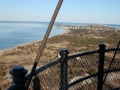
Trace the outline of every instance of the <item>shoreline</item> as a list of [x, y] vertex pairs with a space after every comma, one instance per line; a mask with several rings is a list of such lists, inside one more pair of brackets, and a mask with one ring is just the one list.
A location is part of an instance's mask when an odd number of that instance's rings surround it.
[[[17, 45], [17, 46], [10, 48], [2, 49], [1, 48], [0, 53], [1, 55], [4, 51], [14, 49], [20, 46], [30, 45], [28, 44], [30, 44], [39, 42], [43, 40], [44, 38], [43, 36], [43, 39], [38, 40], [31, 42], [29, 42]], [[58, 34], [54, 36], [49, 36], [48, 39], [53, 37], [62, 35], [66, 34], [70, 32], [70, 30], [62, 27], [59, 27], [62, 29], [66, 31], [66, 32], [62, 34]]]
[[[11, 47], [12, 48], [0, 49], [0, 53], [2, 53], [3, 51], [5, 51], [5, 50], [10, 50], [10, 49], [13, 49], [19, 47], [19, 46], [25, 46], [26, 45], [42, 41], [44, 39], [44, 36], [43, 39], [40, 39], [40, 40], [35, 40], [36, 41], [26, 42], [26, 43], [22, 43], [17, 45], [17, 46], [14, 47]], [[62, 33], [62, 34], [58, 34], [54, 36], [49, 36], [48, 39], [57, 36], [63, 35], [69, 33], [70, 32], [70, 29], [72, 29], [72, 28], [66, 28], [66, 26], [64, 25], [55, 26], [60, 28], [66, 31], [65, 33]], [[109, 26], [109, 25], [103, 25], [108, 27], [114, 27], [115, 28], [114, 26]], [[73, 26], [73, 27], [77, 27], [77, 26]], [[94, 24], [91, 24], [91, 25], [94, 25]], [[70, 27], [72, 27], [71, 25]], [[79, 27], [79, 26], [78, 27]], [[81, 27], [81, 26], [80, 26]], [[74, 28], [73, 29], [74, 29]]]
[[[62, 34], [58, 34], [54, 36], [49, 36], [48, 39], [53, 37], [62, 35], [66, 34], [70, 32], [70, 30], [65, 28], [59, 27], [62, 29], [66, 31], [66, 32]], [[19, 46], [23, 46], [29, 44], [38, 42], [43, 40], [44, 38], [43, 36], [43, 39], [38, 40], [31, 42], [20, 44], [17, 46], [12, 48], [15, 48]]]

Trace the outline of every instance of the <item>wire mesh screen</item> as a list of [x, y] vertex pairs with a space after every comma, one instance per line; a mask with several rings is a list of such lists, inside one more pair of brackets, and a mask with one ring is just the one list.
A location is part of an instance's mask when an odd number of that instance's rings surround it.
[[[108, 69], [109, 66], [113, 58], [115, 51], [109, 51], [111, 52], [106, 52], [105, 55], [104, 68], [104, 69]], [[119, 49], [115, 55], [115, 57], [112, 63], [110, 70], [111, 70], [115, 69], [120, 68], [120, 51]]]
[[29, 90], [59, 90], [60, 76], [60, 64], [57, 64], [53, 66], [49, 68], [48, 68], [45, 70], [39, 73], [35, 76], [34, 77], [30, 85]]
[[[87, 76], [93, 75], [93, 74], [97, 73], [98, 61], [98, 54], [90, 54], [92, 55], [87, 55], [74, 58], [69, 60], [68, 65], [69, 69], [68, 67], [68, 82], [71, 83], [81, 78], [83, 78]], [[69, 90], [81, 90], [79, 89], [84, 90], [96, 90], [97, 86], [97, 79], [96, 77], [92, 77], [92, 78], [87, 79], [69, 88]]]
[[[69, 89], [67, 90], [97, 90], [98, 76], [97, 78], [98, 69], [99, 59], [99, 55], [98, 51], [99, 51], [98, 49], [97, 52], [92, 52], [92, 51], [88, 53], [74, 54], [78, 57], [72, 58], [70, 55], [71, 59], [68, 60], [68, 67], [67, 65], [68, 73], [68, 83]], [[60, 76], [60, 72], [61, 67], [60, 66], [60, 62], [57, 62], [57, 64], [51, 64], [43, 66], [47, 68], [41, 72], [40, 72], [35, 76], [34, 76], [30, 85], [29, 90], [59, 90], [61, 84], [60, 83], [60, 78], [64, 78]], [[111, 66], [110, 70], [113, 70], [120, 69], [120, 50], [118, 50], [112, 63], [112, 65], [111, 62], [113, 57], [115, 53], [115, 49], [114, 51], [105, 52], [104, 70], [107, 71], [110, 65], [111, 63]], [[103, 90], [108, 90], [120, 87], [120, 71], [116, 71], [118, 72], [114, 72], [108, 73], [108, 74], [103, 85]], [[78, 83], [72, 86], [72, 85], [70, 86], [70, 84], [75, 82], [75, 81], [88, 77], [90, 76], [91, 76], [91, 77], [84, 80], [80, 80], [82, 81]], [[106, 75], [105, 73], [103, 78], [105, 78], [105, 74]], [[51, 66], [51, 67], [47, 67], [47, 66]], [[90, 75], [95, 75], [93, 76]], [[74, 55], [72, 56], [74, 57]], [[54, 65], [52, 66], [50, 65]]]
[[[111, 66], [110, 70], [120, 69], [120, 50], [118, 51], [117, 52], [113, 61], [113, 63], [112, 60], [112, 59], [114, 55], [115, 51], [106, 52], [105, 57], [105, 63], [104, 61], [105, 65], [104, 63], [104, 69], [107, 70], [108, 70], [108, 69], [110, 65], [111, 64]], [[116, 71], [118, 72], [112, 72], [107, 74], [107, 76], [105, 80], [104, 86], [106, 86], [110, 89], [111, 89], [115, 88], [120, 87], [120, 71]], [[112, 62], [112, 65], [111, 63]]]

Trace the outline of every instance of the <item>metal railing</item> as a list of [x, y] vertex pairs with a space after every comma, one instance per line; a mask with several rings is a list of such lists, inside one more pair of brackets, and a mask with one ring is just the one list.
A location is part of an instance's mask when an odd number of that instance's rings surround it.
[[[61, 57], [59, 59], [45, 65], [35, 70], [34, 74], [34, 78], [33, 78], [31, 83], [30, 84], [29, 90], [119, 90], [120, 88], [120, 48], [106, 49], [105, 47], [107, 46], [104, 44], [100, 44], [98, 50], [87, 52], [77, 54], [69, 56], [68, 57], [69, 51], [66, 49], [61, 49], [59, 52]], [[21, 66], [14, 66], [10, 71], [11, 76], [12, 74], [13, 81], [11, 85], [7, 90], [23, 90], [25, 89], [25, 85], [30, 76], [30, 74], [25, 75], [27, 72], [28, 71]], [[116, 49], [117, 51], [114, 60], [110, 69], [108, 70], [112, 58]], [[106, 73], [107, 75], [106, 79], [105, 77]], [[104, 77], [105, 79], [105, 80], [103, 83]]]

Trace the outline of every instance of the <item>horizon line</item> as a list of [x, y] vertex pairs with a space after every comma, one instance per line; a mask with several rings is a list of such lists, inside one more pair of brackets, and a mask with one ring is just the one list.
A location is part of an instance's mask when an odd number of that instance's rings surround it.
[[[19, 21], [15, 20], [17, 21], [12, 21], [8, 20], [7, 22], [7, 20], [3, 21], [5, 20], [0, 20], [0, 23], [42, 23], [47, 22], [47, 23], [51, 21]], [[58, 23], [56, 22], [61, 23], [82, 23], [82, 22], [65, 22], [57, 21], [54, 23]], [[83, 22], [83, 25], [84, 24], [106, 24], [106, 23], [94, 23], [93, 22], [89, 23], [91, 22], [87, 23]], [[107, 24], [111, 24], [120, 25], [120, 24], [112, 23], [108, 23]]]

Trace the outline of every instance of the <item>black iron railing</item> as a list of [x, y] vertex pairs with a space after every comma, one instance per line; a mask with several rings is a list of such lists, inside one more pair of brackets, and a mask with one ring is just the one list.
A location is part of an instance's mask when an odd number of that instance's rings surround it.
[[[31, 90], [111, 90], [119, 90], [120, 88], [120, 48], [106, 49], [105, 47], [107, 46], [104, 44], [100, 44], [98, 50], [87, 52], [82, 53], [73, 55], [72, 56], [68, 56], [69, 52], [67, 49], [62, 49], [59, 51], [60, 55], [61, 58], [45, 65], [35, 70], [34, 75], [34, 77], [31, 84], [29, 88]], [[15, 66], [17, 67], [13, 67], [10, 71], [11, 76], [12, 74], [13, 81], [11, 85], [7, 90], [24, 90], [25, 86], [25, 84], [29, 78], [30, 76], [29, 72], [26, 76], [27, 70], [23, 68], [25, 67], [19, 66]], [[110, 70], [107, 70], [108, 68], [114, 53], [117, 49], [116, 57], [113, 62]], [[104, 83], [103, 83], [106, 73], [108, 74]]]

